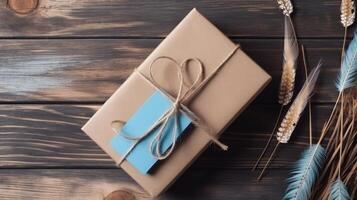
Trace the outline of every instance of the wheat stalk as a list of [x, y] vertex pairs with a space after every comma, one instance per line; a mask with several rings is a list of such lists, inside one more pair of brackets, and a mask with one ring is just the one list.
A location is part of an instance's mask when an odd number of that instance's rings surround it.
[[277, 132], [277, 142], [275, 147], [269, 157], [266, 163], [257, 179], [260, 180], [262, 177], [266, 169], [269, 165], [280, 143], [287, 143], [299, 120], [303, 111], [305, 108], [311, 96], [316, 84], [317, 79], [319, 75], [321, 66], [321, 60], [318, 65], [313, 69], [312, 69], [303, 86], [299, 93], [290, 107], [283, 120]]
[[292, 21], [290, 16], [284, 16], [284, 50], [283, 55], [284, 61], [283, 59], [282, 73], [281, 80], [278, 93], [278, 102], [281, 106], [278, 116], [273, 129], [267, 142], [265, 146], [252, 169], [254, 171], [265, 154], [269, 146], [278, 126], [282, 112], [285, 106], [290, 103], [293, 96], [294, 91], [296, 70], [297, 64], [297, 60], [299, 53], [298, 44], [296, 35]]
[[355, 9], [354, 0], [342, 0], [341, 3], [341, 22], [345, 28], [353, 24], [355, 17]]
[[289, 16], [290, 16], [290, 15], [293, 11], [293, 6], [290, 0], [277, 0], [277, 2], [279, 6], [279, 7], [283, 12], [284, 15]]
[[302, 113], [306, 106], [308, 101], [311, 96], [317, 80], [320, 71], [321, 63], [320, 61], [319, 64], [313, 69], [300, 92], [299, 93], [290, 107], [283, 120], [277, 132], [277, 140], [281, 143], [286, 143], [289, 141], [290, 137], [296, 126], [300, 118]]

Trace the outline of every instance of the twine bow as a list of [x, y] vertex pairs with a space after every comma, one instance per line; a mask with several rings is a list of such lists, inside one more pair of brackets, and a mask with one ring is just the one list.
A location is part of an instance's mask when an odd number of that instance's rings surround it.
[[[150, 144], [150, 150], [152, 154], [156, 159], [161, 160], [165, 159], [170, 156], [174, 149], [176, 144], [176, 138], [179, 133], [179, 124], [178, 120], [179, 114], [185, 114], [197, 128], [201, 128], [210, 139], [214, 143], [224, 150], [228, 150], [228, 147], [222, 143], [212, 134], [215, 132], [184, 104], [188, 102], [198, 94], [211, 78], [215, 76], [222, 67], [237, 50], [240, 46], [236, 46], [233, 50], [223, 61], [208, 77], [202, 80], [203, 76], [203, 64], [199, 58], [189, 58], [185, 60], [180, 64], [173, 58], [166, 56], [162, 56], [158, 57], [152, 61], [149, 67], [149, 78], [136, 69], [135, 73], [139, 74], [142, 78], [169, 99], [172, 103], [171, 107], [144, 133], [139, 136], [131, 136], [121, 130], [121, 135], [126, 139], [134, 141], [132, 145], [122, 157], [120, 161], [116, 164], [120, 165], [137, 145], [144, 139], [158, 130]], [[179, 86], [176, 98], [175, 98], [157, 83], [153, 75], [153, 67], [156, 62], [161, 59], [165, 59], [173, 63], [177, 70], [177, 74], [179, 82]], [[187, 84], [184, 79], [183, 74], [189, 62], [196, 62], [198, 67], [199, 72], [192, 84]], [[173, 129], [171, 137], [172, 143], [168, 150], [164, 152], [161, 152], [163, 139], [165, 136], [165, 129], [168, 125], [171, 119], [173, 119]], [[189, 88], [184, 92], [184, 86]]]

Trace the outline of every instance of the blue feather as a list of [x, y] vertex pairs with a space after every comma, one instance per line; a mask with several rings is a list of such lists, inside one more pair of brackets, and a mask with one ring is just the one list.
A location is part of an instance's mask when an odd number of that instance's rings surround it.
[[323, 166], [325, 162], [326, 158], [326, 150], [321, 146], [316, 143], [303, 152], [302, 157], [298, 161], [293, 171], [292, 170], [292, 175], [288, 180], [288, 186], [284, 195], [283, 200], [305, 200], [309, 198], [311, 191], [312, 187], [317, 179], [320, 170]]
[[357, 79], [357, 32], [356, 32], [353, 39], [350, 43], [348, 48], [345, 54], [345, 56], [343, 60], [340, 72], [337, 78], [336, 84], [335, 84], [339, 92], [341, 92], [345, 89], [351, 87], [356, 83]]
[[330, 199], [333, 200], [349, 200], [350, 198], [349, 194], [348, 193], [347, 188], [343, 182], [339, 179], [334, 182], [333, 183], [331, 187]]

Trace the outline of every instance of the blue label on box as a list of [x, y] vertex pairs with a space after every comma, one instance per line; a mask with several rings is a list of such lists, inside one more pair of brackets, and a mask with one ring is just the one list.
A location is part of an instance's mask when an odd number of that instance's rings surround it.
[[[149, 97], [139, 109], [127, 122], [118, 133], [111, 141], [112, 148], [119, 154], [123, 156], [136, 141], [129, 140], [123, 137], [121, 133], [123, 132], [127, 135], [133, 137], [142, 135], [151, 128], [153, 124], [159, 120], [161, 116], [171, 108], [172, 102], [159, 91], [155, 91], [152, 96]], [[158, 160], [151, 154], [150, 145], [159, 129], [154, 130], [134, 148], [126, 158], [126, 160], [142, 173], [145, 174], [151, 169]], [[166, 152], [172, 144], [172, 139], [174, 132], [174, 119], [172, 116], [169, 120], [164, 130], [164, 135], [161, 147], [161, 152]], [[178, 115], [178, 132], [176, 137], [176, 141], [181, 136], [184, 131], [191, 123], [191, 119], [181, 112]]]

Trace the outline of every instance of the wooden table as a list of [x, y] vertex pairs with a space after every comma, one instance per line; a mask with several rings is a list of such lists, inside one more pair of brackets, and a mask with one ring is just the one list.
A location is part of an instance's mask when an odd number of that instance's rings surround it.
[[[280, 199], [286, 187], [285, 180], [291, 167], [308, 143], [307, 120], [305, 115], [294, 134], [290, 144], [282, 145], [266, 176], [259, 182], [255, 181], [258, 173], [250, 171], [269, 134], [279, 110], [276, 100], [282, 61], [283, 17], [274, 0], [173, 1], [169, 0], [156, 1], [82, 0], [41, 0], [29, 14], [17, 14], [14, 9], [21, 13], [24, 0], [10, 9], [6, 0], [0, 0], [0, 177], [0, 199], [33, 199], [40, 200], [75, 199], [98, 200], [115, 190], [125, 187], [140, 192], [137, 185], [121, 170], [117, 169], [110, 158], [79, 129], [113, 92], [189, 11], [195, 6], [226, 34], [236, 42], [241, 44], [244, 50], [274, 78], [271, 84], [243, 114], [232, 124], [221, 139], [231, 147], [229, 152], [223, 152], [214, 147], [209, 148], [160, 199], [245, 200]], [[342, 44], [343, 29], [339, 21], [340, 1], [334, 0], [294, 1], [295, 9], [293, 18], [301, 44], [305, 44], [310, 68], [322, 58], [324, 63], [320, 81], [313, 99], [313, 128], [315, 140], [336, 96], [334, 81], [339, 65], [339, 55]], [[300, 88], [304, 78], [303, 65], [300, 61], [296, 84]]]

